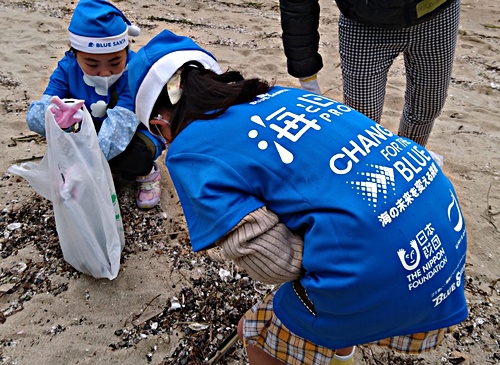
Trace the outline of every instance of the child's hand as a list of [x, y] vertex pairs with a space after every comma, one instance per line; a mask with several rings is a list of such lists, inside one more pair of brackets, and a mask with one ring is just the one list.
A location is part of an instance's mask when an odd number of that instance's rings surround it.
[[61, 129], [66, 129], [75, 124], [81, 122], [83, 117], [83, 113], [81, 109], [84, 103], [84, 101], [73, 102], [72, 104], [67, 104], [63, 101], [57, 96], [53, 96], [51, 101], [54, 105], [49, 108], [54, 116], [56, 122]]

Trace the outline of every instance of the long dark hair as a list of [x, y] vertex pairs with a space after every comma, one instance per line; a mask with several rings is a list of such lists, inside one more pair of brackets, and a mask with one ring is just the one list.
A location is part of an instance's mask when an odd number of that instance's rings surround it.
[[209, 120], [214, 119], [221, 115], [230, 107], [234, 105], [251, 101], [258, 95], [268, 92], [270, 88], [268, 82], [257, 78], [245, 79], [239, 71], [229, 70], [221, 74], [217, 74], [213, 71], [204, 69], [200, 62], [192, 61], [183, 65], [181, 75], [182, 97], [176, 105], [172, 106], [165, 87], [160, 94], [153, 109], [153, 114], [161, 106], [172, 108], [171, 127], [172, 138], [174, 138], [194, 120]]

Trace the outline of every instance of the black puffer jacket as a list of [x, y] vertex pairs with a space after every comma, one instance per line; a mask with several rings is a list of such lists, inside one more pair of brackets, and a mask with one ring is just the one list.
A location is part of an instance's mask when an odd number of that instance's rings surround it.
[[[296, 77], [305, 77], [315, 75], [323, 66], [321, 55], [318, 53], [320, 36], [318, 31], [320, 12], [320, 6], [318, 0], [280, 0], [282, 38], [285, 54], [287, 58], [287, 68], [290, 75]], [[372, 26], [391, 29], [398, 29], [421, 23], [430, 19], [441, 12], [456, 0], [336, 0], [338, 8], [347, 18]]]
[[345, 17], [359, 22], [371, 26], [390, 29], [399, 29], [408, 27], [425, 22], [441, 12], [456, 0], [335, 0], [339, 9]]
[[287, 58], [287, 68], [290, 75], [296, 77], [305, 77], [314, 75], [323, 67], [322, 58], [318, 52], [319, 42], [320, 36], [318, 31], [320, 11], [319, 0], [280, 0], [282, 38], [285, 54]]

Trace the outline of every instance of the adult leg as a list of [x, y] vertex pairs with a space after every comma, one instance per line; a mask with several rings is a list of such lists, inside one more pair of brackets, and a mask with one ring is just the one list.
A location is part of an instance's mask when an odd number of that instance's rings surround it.
[[404, 53], [407, 83], [404, 108], [400, 122], [398, 134], [411, 139], [425, 147], [435, 120], [441, 112], [445, 102], [451, 77], [458, 32], [460, 5], [461, 1], [457, 0], [454, 4], [433, 19], [425, 23], [409, 28], [410, 41]]
[[394, 60], [403, 49], [402, 46], [405, 42], [400, 32], [367, 26], [340, 15], [339, 22], [339, 47], [343, 84], [343, 93], [344, 103], [366, 115], [377, 122], [380, 122], [386, 92], [387, 74]]

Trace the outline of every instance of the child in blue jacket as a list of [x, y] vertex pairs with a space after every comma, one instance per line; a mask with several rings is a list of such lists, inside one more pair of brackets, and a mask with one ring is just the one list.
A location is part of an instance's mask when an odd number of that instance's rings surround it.
[[26, 116], [28, 127], [35, 132], [45, 136], [45, 111], [53, 103], [60, 109], [60, 113], [56, 113], [56, 120], [63, 129], [70, 127], [67, 119], [57, 116], [64, 113], [65, 106], [59, 99], [68, 98], [83, 100], [92, 117], [97, 132], [100, 147], [114, 174], [120, 174], [125, 180], [136, 180], [138, 184], [136, 202], [139, 208], [151, 208], [157, 205], [160, 199], [160, 174], [158, 166], [155, 161], [165, 148], [165, 140], [151, 134], [135, 114], [133, 101], [127, 82], [128, 64], [135, 54], [129, 47], [129, 35], [136, 36], [140, 33], [139, 29], [131, 23], [119, 9], [106, 0], [80, 0], [76, 6], [68, 29], [70, 48], [59, 62], [50, 79], [41, 99], [31, 103]]
[[466, 230], [463, 216], [452, 184], [425, 148], [406, 138], [398, 136], [347, 105], [305, 90], [271, 85], [257, 78], [246, 79], [237, 71], [221, 72], [214, 57], [187, 37], [182, 37], [165, 30], [140, 50], [129, 66], [129, 83], [139, 117], [150, 129], [170, 142], [166, 163], [186, 218], [193, 250], [198, 252], [219, 245], [225, 257], [245, 269], [253, 279], [276, 285], [273, 291], [244, 315], [237, 328], [246, 348], [250, 364], [270, 364], [351, 365], [356, 344], [377, 344], [408, 353], [417, 353], [435, 348], [452, 326], [464, 320], [468, 313], [464, 292], [464, 273], [466, 257]]

